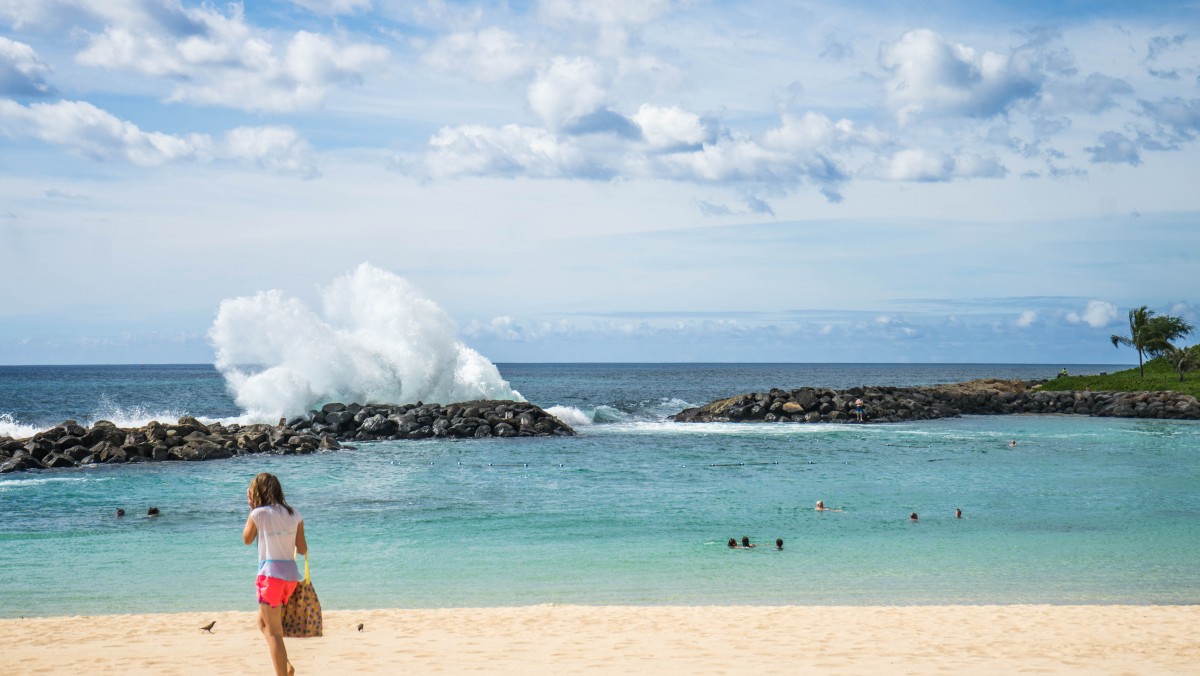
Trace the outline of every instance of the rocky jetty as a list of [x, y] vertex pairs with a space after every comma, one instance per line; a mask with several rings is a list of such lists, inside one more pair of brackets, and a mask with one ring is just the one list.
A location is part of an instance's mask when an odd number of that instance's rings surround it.
[[254, 453], [302, 454], [342, 448], [340, 442], [415, 439], [458, 439], [500, 437], [571, 436], [576, 433], [568, 426], [532, 403], [507, 401], [476, 401], [451, 404], [368, 405], [332, 403], [279, 425], [206, 424], [185, 415], [174, 424], [151, 423], [141, 428], [120, 428], [108, 421], [97, 421], [88, 429], [70, 420], [26, 439], [0, 438], [0, 473], [37, 469], [72, 467], [100, 463], [213, 460]]
[[1200, 420], [1200, 404], [1194, 396], [1173, 392], [1058, 392], [1037, 390], [1038, 381], [988, 380], [924, 387], [871, 387], [840, 390], [805, 387], [791, 390], [773, 389], [768, 392], [751, 393], [714, 401], [700, 407], [685, 409], [670, 419], [679, 422], [855, 422], [854, 403], [857, 398], [864, 401], [866, 422], [894, 422], [955, 417], [960, 415], [1039, 414], [1072, 414], [1111, 417], [1180, 419]]

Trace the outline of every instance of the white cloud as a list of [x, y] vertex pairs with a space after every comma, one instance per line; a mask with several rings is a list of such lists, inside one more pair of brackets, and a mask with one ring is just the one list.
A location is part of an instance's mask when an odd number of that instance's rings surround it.
[[51, 89], [44, 77], [49, 74], [50, 68], [40, 60], [31, 46], [0, 36], [0, 95], [17, 96], [43, 96], [49, 94]]
[[529, 87], [528, 98], [531, 109], [553, 130], [578, 122], [583, 118], [600, 110], [607, 97], [607, 92], [602, 71], [594, 61], [583, 57], [569, 58], [559, 56], [553, 59], [550, 65]]
[[1082, 313], [1070, 312], [1065, 316], [1069, 323], [1085, 323], [1094, 328], [1100, 328], [1108, 325], [1118, 317], [1118, 309], [1116, 305], [1105, 301], [1095, 300], [1089, 300]]
[[943, 182], [961, 178], [999, 178], [1007, 175], [1007, 170], [997, 157], [965, 153], [955, 156], [943, 153], [930, 152], [922, 149], [906, 149], [881, 158], [879, 163], [872, 169], [868, 170], [865, 174], [884, 180], [922, 182]]
[[940, 34], [928, 29], [917, 29], [904, 34], [899, 40], [883, 47], [880, 53], [880, 64], [891, 73], [886, 88], [888, 102], [902, 125], [921, 114], [950, 114], [977, 117], [988, 117], [1002, 112], [1017, 101], [1033, 97], [1039, 92], [1044, 76], [1036, 50], [1028, 47], [1018, 49], [1007, 55], [990, 52], [979, 53], [967, 46], [947, 41]]
[[430, 149], [425, 158], [425, 170], [429, 176], [436, 178], [477, 175], [524, 176], [547, 178], [587, 174], [589, 165], [583, 153], [544, 129], [507, 125], [500, 128], [467, 125], [443, 128], [429, 140]]
[[305, 176], [312, 175], [314, 171], [307, 158], [308, 146], [293, 130], [285, 127], [245, 127], [232, 130], [219, 140], [203, 134], [176, 135], [144, 131], [131, 122], [122, 120], [88, 102], [70, 101], [24, 105], [0, 98], [0, 134], [12, 138], [32, 138], [64, 147], [73, 152], [100, 160], [122, 159], [139, 166], [156, 166], [179, 162], [204, 162], [216, 160], [236, 160], [250, 162], [274, 171]]
[[442, 71], [455, 73], [470, 79], [485, 81], [502, 81], [524, 73], [531, 68], [533, 59], [530, 49], [517, 35], [493, 26], [479, 31], [457, 32], [439, 39], [424, 57], [426, 63]]
[[713, 133], [699, 116], [674, 106], [665, 107], [643, 104], [632, 118], [641, 131], [644, 140], [652, 147], [658, 149], [676, 149], [682, 147], [695, 146], [707, 141], [713, 140]]
[[386, 59], [388, 52], [382, 47], [361, 43], [338, 43], [325, 35], [299, 30], [284, 45], [274, 45], [267, 35], [246, 24], [239, 5], [230, 5], [226, 14], [207, 5], [189, 8], [168, 5], [155, 13], [127, 16], [106, 24], [102, 32], [89, 35], [88, 45], [76, 56], [82, 65], [115, 70], [128, 70], [158, 77], [169, 77], [177, 82], [168, 100], [220, 105], [254, 111], [289, 111], [319, 106], [333, 88], [358, 85], [368, 70]]
[[262, 127], [239, 127], [228, 132], [223, 141], [218, 147], [218, 157], [241, 160], [253, 163], [266, 169], [280, 173], [311, 177], [316, 176], [316, 170], [311, 164], [309, 144], [292, 128], [284, 126], [266, 126]]
[[852, 121], [845, 119], [835, 121], [820, 113], [807, 112], [798, 117], [790, 114], [782, 115], [782, 124], [764, 134], [764, 145], [789, 152], [800, 152], [848, 147], [856, 145], [871, 146], [879, 146], [888, 142], [887, 136], [872, 126], [858, 128]]
[[1018, 318], [1014, 321], [1014, 325], [1019, 328], [1028, 328], [1036, 322], [1038, 317], [1038, 311], [1026, 310], [1021, 313]]
[[497, 316], [486, 322], [481, 322], [477, 320], [472, 320], [464, 327], [463, 332], [467, 337], [486, 337], [513, 341], [522, 339], [527, 332], [526, 328], [518, 324], [512, 316]]

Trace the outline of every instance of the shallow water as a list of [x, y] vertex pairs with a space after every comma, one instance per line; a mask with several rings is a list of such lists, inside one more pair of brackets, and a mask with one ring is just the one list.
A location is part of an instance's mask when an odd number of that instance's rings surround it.
[[[259, 470], [277, 473], [306, 520], [315, 584], [327, 608], [476, 606], [544, 603], [625, 604], [1200, 603], [1200, 505], [1200, 425], [1193, 422], [1119, 420], [1064, 416], [996, 416], [886, 425], [800, 425], [672, 424], [662, 415], [718, 396], [773, 386], [857, 384], [865, 375], [843, 365], [824, 367], [843, 376], [819, 381], [802, 366], [571, 366], [501, 366], [501, 373], [536, 404], [572, 406], [586, 419], [613, 420], [581, 426], [578, 438], [364, 443], [356, 450], [297, 457], [243, 457], [223, 461], [110, 466], [0, 476], [0, 615], [9, 616], [252, 608], [256, 548], [241, 545], [246, 483]], [[865, 382], [938, 380], [931, 367], [891, 366]], [[745, 535], [763, 545], [783, 537], [786, 549], [728, 550], [725, 540]], [[817, 498], [845, 511], [814, 513]], [[187, 408], [166, 398], [139, 405]], [[153, 520], [142, 515], [151, 504], [164, 513]], [[130, 513], [121, 520], [112, 515], [119, 505]]]

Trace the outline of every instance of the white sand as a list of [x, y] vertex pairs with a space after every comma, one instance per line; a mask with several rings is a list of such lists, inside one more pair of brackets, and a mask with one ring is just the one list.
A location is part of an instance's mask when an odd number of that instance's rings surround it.
[[[299, 674], [484, 673], [507, 674], [799, 674], [1047, 674], [1200, 674], [1200, 606], [1021, 606], [809, 607], [594, 607], [545, 605], [541, 606], [475, 609], [326, 611], [324, 638], [287, 640], [288, 650]], [[0, 620], [0, 674], [270, 674], [268, 656], [251, 611]], [[217, 623], [211, 635], [198, 628], [214, 619]]]

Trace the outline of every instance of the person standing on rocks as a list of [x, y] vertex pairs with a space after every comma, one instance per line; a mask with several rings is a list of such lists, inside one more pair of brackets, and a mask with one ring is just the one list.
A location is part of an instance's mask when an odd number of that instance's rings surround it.
[[864, 412], [865, 406], [864, 401], [860, 398], [856, 398], [854, 404], [856, 417], [858, 422], [864, 422]]

